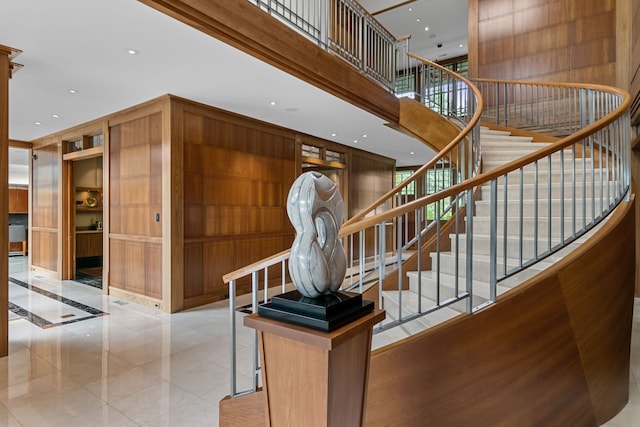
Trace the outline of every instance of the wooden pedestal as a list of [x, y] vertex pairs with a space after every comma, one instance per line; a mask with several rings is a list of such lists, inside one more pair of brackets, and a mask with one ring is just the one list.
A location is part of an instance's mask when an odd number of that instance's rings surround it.
[[327, 333], [262, 317], [255, 314], [245, 317], [244, 324], [259, 331], [263, 386], [266, 398], [266, 425], [271, 427], [292, 426], [298, 427], [303, 426], [342, 427], [363, 426], [373, 325], [383, 320], [385, 316], [385, 311], [375, 310], [370, 313], [334, 331]]

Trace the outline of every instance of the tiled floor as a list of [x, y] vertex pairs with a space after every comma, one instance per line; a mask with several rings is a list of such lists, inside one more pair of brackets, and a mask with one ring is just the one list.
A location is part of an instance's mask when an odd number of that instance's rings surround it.
[[[228, 354], [228, 313], [224, 302], [185, 312], [171, 315], [101, 295], [100, 290], [73, 282], [57, 282], [29, 276], [25, 271], [25, 258], [10, 258], [10, 275], [19, 281], [29, 283], [46, 292], [32, 292], [14, 283], [10, 285], [10, 300], [26, 311], [33, 311], [46, 322], [42, 328], [14, 313], [10, 313], [10, 355], [0, 359], [0, 426], [216, 426], [218, 422], [218, 401], [229, 393]], [[631, 362], [631, 401], [620, 414], [606, 425], [611, 427], [640, 426], [640, 391], [636, 379], [640, 379], [640, 298], [635, 303], [634, 331]], [[104, 314], [88, 313], [87, 305]], [[52, 293], [62, 296], [53, 299]]]

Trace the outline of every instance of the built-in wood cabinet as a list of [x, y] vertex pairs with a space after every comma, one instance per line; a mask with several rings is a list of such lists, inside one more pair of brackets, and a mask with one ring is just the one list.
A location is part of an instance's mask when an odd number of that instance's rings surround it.
[[94, 257], [103, 256], [103, 235], [102, 231], [81, 231], [76, 233], [76, 258]]
[[9, 196], [8, 209], [9, 213], [28, 213], [28, 190], [25, 188], [9, 188], [8, 194]]

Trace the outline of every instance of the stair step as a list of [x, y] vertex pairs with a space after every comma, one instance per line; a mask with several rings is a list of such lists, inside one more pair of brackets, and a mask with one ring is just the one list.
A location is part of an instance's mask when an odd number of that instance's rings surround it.
[[[396, 336], [402, 335], [409, 336], [434, 326], [450, 319], [465, 311], [463, 301], [461, 308], [456, 305], [444, 307], [430, 313], [425, 314], [399, 326], [384, 332], [374, 334], [374, 349], [377, 341], [385, 341], [385, 335], [399, 328], [401, 332], [395, 332]], [[406, 319], [410, 315], [417, 313], [419, 308], [418, 301], [421, 300], [423, 311], [435, 305], [435, 301], [423, 296], [419, 298], [417, 293], [407, 290], [401, 291], [383, 291], [384, 307], [386, 314], [386, 318], [383, 324], [388, 324], [400, 318], [399, 305], [399, 294], [402, 294], [402, 317]]]
[[[574, 167], [574, 165], [576, 170], [592, 170], [592, 165], [593, 161], [590, 157], [585, 159], [581, 158], [574, 159], [566, 156], [562, 159], [558, 156], [551, 156], [551, 164], [550, 166], [552, 171], [561, 169], [562, 165], [564, 166], [565, 174], [570, 175]], [[523, 156], [513, 152], [509, 153], [505, 152], [500, 154], [496, 154], [488, 153], [488, 155], [483, 157], [483, 166], [489, 170], [503, 165], [513, 160]], [[549, 170], [549, 163], [546, 157], [538, 161], [538, 171], [545, 171]], [[534, 164], [529, 164], [523, 168], [525, 171], [530, 170], [534, 172], [535, 168]]]
[[[536, 219], [532, 217], [525, 217], [522, 221], [523, 234], [527, 236], [533, 236], [537, 222], [538, 237], [545, 238], [549, 235], [549, 221], [545, 218], [540, 218]], [[490, 234], [490, 221], [488, 216], [474, 216], [473, 230], [474, 234], [478, 233], [483, 234]], [[561, 230], [561, 220], [558, 218], [552, 218], [551, 223], [551, 236], [555, 243], [559, 243]], [[520, 229], [520, 218], [507, 218], [507, 234], [519, 235]], [[570, 238], [573, 234], [573, 219], [565, 217], [563, 234], [565, 238]], [[504, 229], [504, 221], [499, 221], [498, 233], [502, 234]], [[580, 229], [584, 226], [583, 221], [576, 221], [576, 230]]]
[[[562, 208], [564, 211], [564, 216], [573, 215], [574, 201], [569, 198], [561, 199], [551, 199], [546, 198], [536, 201], [532, 199], [526, 199], [521, 202], [517, 199], [507, 201], [506, 206], [506, 216], [520, 215], [522, 206], [523, 216], [528, 217], [534, 217], [537, 207], [538, 217], [547, 217], [549, 213], [549, 205], [551, 208], [551, 215], [560, 217]], [[586, 215], [588, 219], [592, 219], [592, 207], [595, 206], [595, 211], [598, 212], [602, 210], [601, 202], [600, 198], [575, 199], [575, 217], [581, 219], [586, 210]], [[479, 216], [489, 216], [491, 211], [491, 200], [479, 200], [475, 202], [475, 213]], [[497, 198], [497, 217], [499, 220], [505, 216], [505, 204], [504, 199]]]
[[[585, 193], [590, 197], [600, 197], [600, 195], [607, 196], [607, 189], [611, 190], [617, 187], [617, 181], [608, 181], [601, 186], [597, 185], [592, 189], [590, 185], [585, 188], [579, 183], [575, 183], [575, 198], [583, 198]], [[574, 180], [566, 180], [562, 186], [559, 182], [552, 183], [551, 188], [551, 198], [558, 198], [562, 195], [566, 198], [571, 198], [574, 190]], [[506, 189], [509, 200], [519, 200], [520, 194], [520, 185], [512, 184], [510, 179]], [[523, 199], [533, 199], [536, 194], [536, 186], [532, 183], [527, 183], [522, 186]], [[538, 198], [548, 198], [549, 194], [549, 187], [547, 183], [540, 182], [537, 187]], [[488, 184], [481, 186], [481, 198], [488, 201], [491, 193], [491, 186]], [[504, 199], [505, 187], [504, 183], [500, 180], [497, 187], [497, 196], [498, 200]], [[564, 186], [564, 193], [562, 190]]]
[[[466, 278], [466, 255], [461, 253], [458, 256], [458, 263], [457, 267], [455, 254], [448, 252], [441, 252], [438, 259], [437, 253], [432, 253], [432, 272], [435, 276], [438, 272], [461, 278]], [[488, 283], [490, 280], [490, 259], [488, 255], [474, 255], [472, 262], [473, 272], [473, 280]], [[522, 273], [531, 277], [548, 267], [549, 263], [545, 261], [540, 262], [526, 269]], [[508, 272], [520, 265], [516, 258], [507, 258], [506, 263]], [[504, 260], [500, 258], [497, 262], [497, 272], [503, 272]]]

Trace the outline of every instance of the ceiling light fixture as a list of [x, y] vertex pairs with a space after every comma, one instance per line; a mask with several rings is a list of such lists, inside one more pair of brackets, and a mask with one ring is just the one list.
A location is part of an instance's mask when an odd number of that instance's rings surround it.
[[362, 137], [363, 138], [367, 138], [368, 135], [367, 134], [363, 134]]
[[336, 137], [338, 135], [336, 133], [332, 133], [331, 135], [332, 137]]
[[417, 17], [416, 22], [420, 22], [421, 21], [419, 17], [418, 19]]
[[463, 44], [460, 44], [459, 47], [462, 48], [463, 48]]
[[140, 52], [134, 49], [130, 49], [126, 52], [128, 52], [128, 54], [133, 55], [138, 55], [139, 53]]
[[58, 118], [61, 116], [58, 114], [54, 114], [56, 113], [52, 114], [52, 117], [54, 118]]
[[38, 121], [34, 121], [34, 124], [38, 126], [42, 125], [42, 122]]
[[276, 101], [272, 101], [271, 100], [270, 105], [273, 106], [277, 105], [277, 102]]
[[68, 92], [72, 94], [77, 94], [78, 92], [77, 90], [73, 89], [68, 89]]
[[353, 143], [356, 144], [358, 143], [358, 140], [353, 140]]
[[415, 154], [412, 150], [410, 153], [410, 155], [414, 155]]
[[427, 25], [425, 28], [426, 33], [427, 32], [429, 31], [429, 27]]

